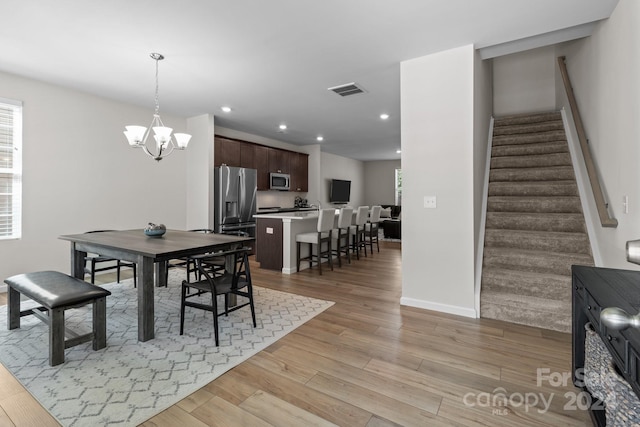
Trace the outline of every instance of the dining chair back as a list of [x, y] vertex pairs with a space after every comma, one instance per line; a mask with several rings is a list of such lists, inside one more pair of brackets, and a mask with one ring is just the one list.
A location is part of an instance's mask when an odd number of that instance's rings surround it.
[[[300, 233], [296, 235], [296, 247], [297, 251], [296, 258], [296, 265], [298, 273], [300, 271], [300, 261], [308, 261], [311, 269], [315, 260], [318, 267], [319, 274], [322, 275], [322, 259], [326, 258], [331, 269], [333, 271], [331, 240], [331, 230], [333, 229], [335, 220], [335, 209], [320, 209], [317, 224], [317, 232], [312, 232]], [[301, 243], [309, 243], [309, 255], [306, 257], [301, 257]], [[317, 248], [317, 254], [313, 255], [313, 250], [314, 244]], [[323, 249], [323, 244], [326, 244], [326, 249]]]
[[[137, 287], [137, 274], [136, 263], [122, 260], [110, 257], [103, 256], [99, 254], [87, 254], [85, 257], [85, 263], [84, 272], [90, 275], [90, 283], [95, 285], [95, 273], [105, 271], [116, 269], [116, 275], [117, 283], [120, 283], [120, 273], [122, 267], [131, 268], [133, 271], [133, 279], [134, 287]], [[112, 231], [114, 230], [94, 230], [85, 232], [88, 234], [91, 233], [98, 233]], [[99, 266], [99, 264], [103, 264], [103, 266]]]
[[337, 258], [339, 267], [343, 266], [341, 263], [342, 253], [346, 256], [348, 262], [350, 263], [350, 243], [349, 239], [350, 235], [349, 232], [353, 218], [353, 208], [343, 208], [340, 211], [338, 221], [337, 228], [332, 230], [332, 242], [333, 254], [335, 254]]
[[357, 210], [353, 225], [350, 229], [350, 235], [352, 239], [352, 246], [351, 251], [355, 253], [358, 260], [360, 257], [360, 248], [363, 248], [365, 256], [367, 256], [365, 234], [365, 226], [367, 219], [369, 211], [369, 206], [359, 206]]
[[368, 221], [365, 225], [365, 239], [367, 244], [369, 245], [371, 254], [373, 254], [373, 243], [375, 242], [377, 248], [377, 252], [379, 252], [379, 228], [380, 216], [382, 207], [378, 205], [379, 206], [372, 206]]

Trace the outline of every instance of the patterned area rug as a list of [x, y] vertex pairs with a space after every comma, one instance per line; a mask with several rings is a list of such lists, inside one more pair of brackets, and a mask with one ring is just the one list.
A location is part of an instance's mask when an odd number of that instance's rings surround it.
[[[145, 343], [137, 342], [137, 296], [131, 280], [105, 285], [113, 294], [107, 298], [107, 348], [97, 351], [91, 350], [91, 342], [65, 350], [65, 364], [52, 367], [48, 365], [48, 328], [33, 316], [22, 317], [20, 329], [7, 331], [7, 306], [0, 307], [0, 361], [63, 426], [135, 426], [179, 401], [279, 339], [334, 304], [330, 302], [253, 286], [258, 327], [253, 328], [248, 307], [220, 317], [220, 346], [215, 348], [211, 313], [187, 307], [184, 336], [179, 335], [180, 282], [184, 277], [184, 271], [174, 270], [170, 272], [168, 288], [155, 288], [156, 338]], [[66, 323], [72, 330], [84, 333], [90, 330], [91, 307], [66, 311]], [[29, 303], [24, 301], [21, 308], [27, 307]]]

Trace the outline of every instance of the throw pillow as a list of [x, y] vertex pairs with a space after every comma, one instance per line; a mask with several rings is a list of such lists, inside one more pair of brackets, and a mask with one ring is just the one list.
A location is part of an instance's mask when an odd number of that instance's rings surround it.
[[390, 218], [391, 216], [391, 208], [383, 208], [385, 209], [381, 209], [380, 213], [380, 217], [383, 218]]

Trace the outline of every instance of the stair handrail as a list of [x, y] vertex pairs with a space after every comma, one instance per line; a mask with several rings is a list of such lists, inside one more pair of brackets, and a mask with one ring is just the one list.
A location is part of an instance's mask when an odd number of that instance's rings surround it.
[[608, 205], [605, 200], [602, 188], [598, 179], [594, 161], [589, 148], [588, 141], [575, 96], [570, 80], [566, 65], [566, 56], [561, 56], [557, 58], [563, 82], [570, 106], [576, 128], [577, 134], [594, 198], [602, 227], [616, 228], [619, 222], [608, 214]]

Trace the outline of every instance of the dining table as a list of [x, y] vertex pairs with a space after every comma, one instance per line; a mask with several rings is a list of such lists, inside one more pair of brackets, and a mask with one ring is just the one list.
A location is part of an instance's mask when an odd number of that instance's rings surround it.
[[137, 263], [138, 340], [143, 342], [154, 338], [154, 286], [167, 286], [166, 268], [169, 260], [220, 251], [243, 246], [253, 241], [254, 237], [208, 233], [210, 234], [168, 229], [164, 235], [151, 237], [144, 234], [142, 229], [63, 235], [58, 237], [71, 243], [71, 275], [84, 280], [85, 257], [90, 253]]

